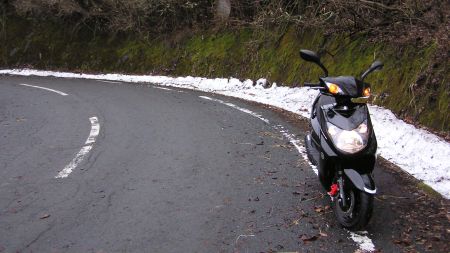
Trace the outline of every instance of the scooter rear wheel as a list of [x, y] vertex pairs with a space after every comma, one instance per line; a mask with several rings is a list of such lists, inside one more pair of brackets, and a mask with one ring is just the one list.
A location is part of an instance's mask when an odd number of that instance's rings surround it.
[[341, 201], [339, 197], [336, 197], [333, 202], [333, 209], [337, 219], [340, 224], [347, 229], [356, 231], [364, 228], [368, 223], [372, 215], [373, 205], [373, 195], [367, 193], [359, 190], [352, 186], [350, 187], [346, 187], [345, 191], [346, 201], [346, 206], [343, 206]]

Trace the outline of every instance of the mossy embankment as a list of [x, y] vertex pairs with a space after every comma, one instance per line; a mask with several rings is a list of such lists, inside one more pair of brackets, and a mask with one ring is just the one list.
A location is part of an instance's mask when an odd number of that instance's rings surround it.
[[273, 82], [290, 86], [317, 79], [321, 72], [319, 68], [300, 59], [298, 53], [302, 47], [322, 52], [322, 58], [331, 75], [359, 75], [376, 59], [382, 60], [385, 64], [383, 71], [372, 74], [367, 79], [372, 85], [375, 94], [373, 103], [387, 107], [404, 119], [448, 134], [449, 130], [449, 62], [437, 62], [433, 60], [439, 53], [435, 42], [420, 46], [414, 45], [401, 46], [392, 44], [370, 42], [364, 34], [346, 36], [337, 34], [325, 36], [321, 31], [302, 31], [292, 28], [264, 31], [247, 28], [231, 29], [224, 28], [198, 31], [185, 30], [156, 37], [143, 37], [133, 34], [99, 34], [84, 28], [64, 26], [48, 21], [37, 22], [15, 17], [2, 19], [0, 57], [0, 68], [29, 67], [40, 69], [91, 72], [111, 72], [147, 74], [186, 75], [211, 77], [266, 78]]

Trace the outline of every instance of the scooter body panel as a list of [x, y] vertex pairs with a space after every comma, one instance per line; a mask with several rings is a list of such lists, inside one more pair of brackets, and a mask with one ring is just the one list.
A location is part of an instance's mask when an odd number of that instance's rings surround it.
[[[333, 181], [337, 164], [343, 169], [352, 170], [359, 174], [362, 178], [370, 177], [370, 179], [364, 179], [363, 181], [372, 182], [365, 186], [370, 190], [375, 189], [371, 175], [375, 164], [376, 158], [377, 142], [368, 110], [366, 105], [357, 105], [352, 109], [342, 113], [335, 109], [337, 102], [333, 96], [323, 94], [319, 94], [313, 105], [310, 122], [312, 132], [306, 139], [306, 144], [308, 156], [313, 164], [316, 165], [319, 173], [319, 179], [324, 188], [328, 190]], [[331, 139], [326, 133], [327, 129], [327, 122], [345, 130], [352, 130], [359, 126], [361, 123], [366, 122], [369, 131], [370, 131], [367, 145], [364, 149], [354, 154], [349, 154], [341, 151], [335, 147]], [[354, 179], [360, 181], [355, 177], [351, 177]]]
[[377, 190], [375, 186], [373, 178], [372, 178], [371, 174], [361, 174], [352, 169], [344, 169], [345, 174], [350, 180], [355, 187], [360, 190], [366, 192], [370, 194], [375, 194]]

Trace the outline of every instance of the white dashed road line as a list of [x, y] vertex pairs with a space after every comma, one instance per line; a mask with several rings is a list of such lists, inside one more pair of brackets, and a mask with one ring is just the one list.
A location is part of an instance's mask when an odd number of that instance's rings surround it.
[[62, 170], [61, 170], [55, 178], [64, 178], [68, 177], [71, 172], [82, 162], [92, 148], [95, 143], [100, 131], [100, 125], [96, 116], [94, 116], [90, 118], [91, 126], [91, 130], [89, 136], [86, 141], [84, 146], [81, 149], [76, 155], [74, 159]]
[[[301, 141], [295, 138], [296, 137], [281, 125], [271, 126], [278, 130], [285, 138], [289, 140], [289, 142], [295, 146], [298, 151], [305, 161], [307, 161], [314, 172], [317, 176], [318, 172], [316, 166], [312, 165], [307, 157], [305, 146], [301, 145]], [[351, 239], [357, 244], [360, 251], [366, 253], [373, 252], [375, 251], [375, 247], [372, 241], [368, 236], [368, 231], [360, 231], [356, 233], [355, 232], [347, 231], [350, 235], [350, 239]], [[263, 121], [268, 124], [271, 123], [266, 119], [260, 115], [254, 112], [249, 110], [221, 100], [204, 96], [199, 96], [200, 98], [220, 103], [229, 106], [233, 108], [251, 115]]]
[[65, 93], [60, 91], [44, 87], [37, 86], [26, 84], [18, 84], [22, 86], [23, 86], [36, 88], [45, 90], [53, 92], [63, 96], [67, 96], [68, 94]]
[[[68, 177], [73, 170], [77, 167], [79, 163], [81, 163], [93, 147], [93, 146], [100, 131], [100, 125], [96, 116], [90, 117], [91, 126], [91, 130], [89, 135], [84, 145], [81, 149], [76, 155], [74, 159], [62, 170], [61, 170], [55, 178], [64, 178]], [[22, 86], [37, 88], [53, 92], [63, 96], [69, 95], [60, 91], [44, 87], [31, 85], [27, 84], [18, 84]]]

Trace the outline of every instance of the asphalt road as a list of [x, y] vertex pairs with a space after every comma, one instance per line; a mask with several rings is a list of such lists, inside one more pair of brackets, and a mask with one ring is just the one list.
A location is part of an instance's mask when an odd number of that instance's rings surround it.
[[[356, 252], [361, 247], [334, 219], [327, 198], [310, 166], [279, 130], [281, 125], [302, 141], [305, 132], [296, 122], [275, 111], [239, 100], [186, 90], [164, 90], [150, 84], [133, 84], [71, 79], [1, 76], [0, 81], [0, 252]], [[380, 193], [376, 201], [374, 217], [367, 230], [377, 250], [387, 252], [414, 250], [448, 252], [449, 228], [447, 202], [439, 198], [428, 196], [392, 170], [378, 166], [376, 175]], [[99, 135], [91, 140], [89, 152], [80, 154], [92, 129], [90, 119], [97, 116], [100, 127]], [[66, 178], [57, 178], [58, 173], [72, 162], [73, 170]], [[65, 97], [55, 92], [19, 84], [25, 84], [49, 88], [69, 94]], [[251, 110], [271, 123], [266, 122], [241, 109]], [[225, 104], [221, 101], [232, 103], [235, 107]]]

